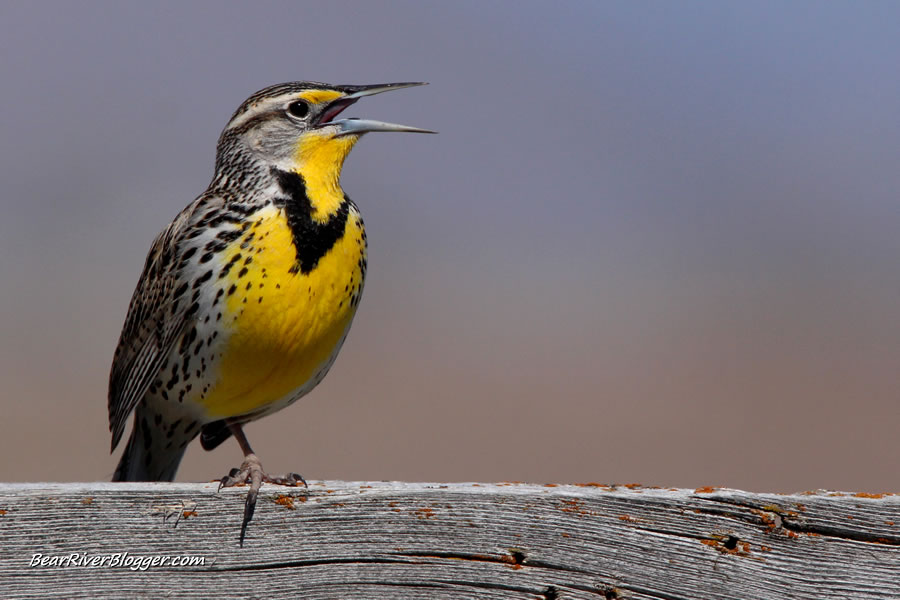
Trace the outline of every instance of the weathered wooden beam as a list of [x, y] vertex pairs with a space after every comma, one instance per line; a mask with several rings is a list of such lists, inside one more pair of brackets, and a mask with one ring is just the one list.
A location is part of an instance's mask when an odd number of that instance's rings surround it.
[[[699, 599], [900, 598], [900, 497], [826, 492], [789, 495], [757, 494], [725, 489], [684, 490], [602, 485], [444, 484], [312, 482], [308, 490], [265, 485], [243, 548], [237, 544], [246, 487], [216, 491], [216, 484], [125, 483], [49, 484], [0, 484], [0, 598], [120, 598], [124, 597], [344, 599], [348, 598], [609, 599], [695, 600]], [[146, 565], [155, 557], [200, 558], [203, 565]]]

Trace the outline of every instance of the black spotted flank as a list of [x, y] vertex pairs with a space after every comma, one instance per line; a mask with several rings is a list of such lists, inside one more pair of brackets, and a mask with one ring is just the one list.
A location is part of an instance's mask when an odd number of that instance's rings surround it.
[[207, 281], [210, 280], [213, 274], [212, 270], [207, 270], [200, 278], [196, 279], [193, 285], [193, 288], [197, 288]]
[[319, 260], [329, 252], [344, 234], [350, 206], [350, 201], [346, 196], [335, 214], [325, 224], [312, 220], [312, 205], [307, 193], [302, 175], [273, 168], [272, 172], [283, 191], [287, 194], [287, 198], [276, 200], [276, 205], [284, 207], [296, 251], [297, 261], [291, 272], [310, 273], [316, 266]]

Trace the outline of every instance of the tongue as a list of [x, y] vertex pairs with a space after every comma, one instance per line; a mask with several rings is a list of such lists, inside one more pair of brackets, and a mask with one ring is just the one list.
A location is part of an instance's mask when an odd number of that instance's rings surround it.
[[327, 108], [320, 118], [320, 123], [324, 124], [331, 121], [353, 103], [355, 101], [348, 101], [338, 100], [331, 106]]

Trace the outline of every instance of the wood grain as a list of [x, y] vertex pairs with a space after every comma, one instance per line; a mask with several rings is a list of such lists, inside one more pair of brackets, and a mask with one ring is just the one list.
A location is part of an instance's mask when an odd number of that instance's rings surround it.
[[[633, 486], [490, 484], [423, 484], [388, 482], [312, 482], [308, 490], [264, 485], [243, 549], [237, 544], [245, 487], [216, 491], [216, 484], [127, 483], [47, 484], [0, 484], [0, 598], [297, 598], [320, 599], [371, 598], [488, 599], [651, 599], [655, 600], [829, 598], [900, 598], [900, 496], [823, 492], [789, 495], [751, 493], [725, 489], [656, 489]], [[29, 566], [36, 554], [58, 561], [71, 554], [80, 560], [127, 552], [130, 559], [159, 556], [203, 557], [205, 565], [152, 567], [142, 571], [129, 567]]]

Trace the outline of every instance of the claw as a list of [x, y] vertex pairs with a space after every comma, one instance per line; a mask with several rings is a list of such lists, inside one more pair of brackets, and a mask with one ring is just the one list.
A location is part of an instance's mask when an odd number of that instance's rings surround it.
[[227, 475], [222, 477], [216, 492], [221, 490], [222, 487], [231, 487], [246, 481], [249, 473], [249, 465], [245, 462], [240, 469], [236, 468], [232, 468]]
[[292, 472], [282, 477], [266, 477], [262, 480], [267, 483], [271, 483], [284, 486], [297, 487], [301, 484], [308, 488], [308, 485], [302, 475]]
[[224, 487], [231, 487], [242, 484], [250, 484], [246, 500], [239, 541], [242, 548], [248, 525], [254, 514], [259, 492], [263, 482], [288, 486], [297, 486], [301, 483], [308, 488], [308, 484], [300, 474], [290, 473], [283, 477], [270, 477], [264, 471], [260, 461], [255, 454], [250, 453], [246, 455], [241, 467], [231, 469], [228, 475], [224, 476], [221, 480], [217, 491]]
[[239, 542], [240, 547], [242, 548], [247, 528], [254, 513], [261, 481], [257, 483], [254, 481], [251, 485], [245, 504], [245, 509], [240, 531]]
[[301, 474], [290, 472], [286, 477], [287, 479], [292, 481], [295, 486], [299, 483], [302, 483], [308, 490], [308, 484]]

